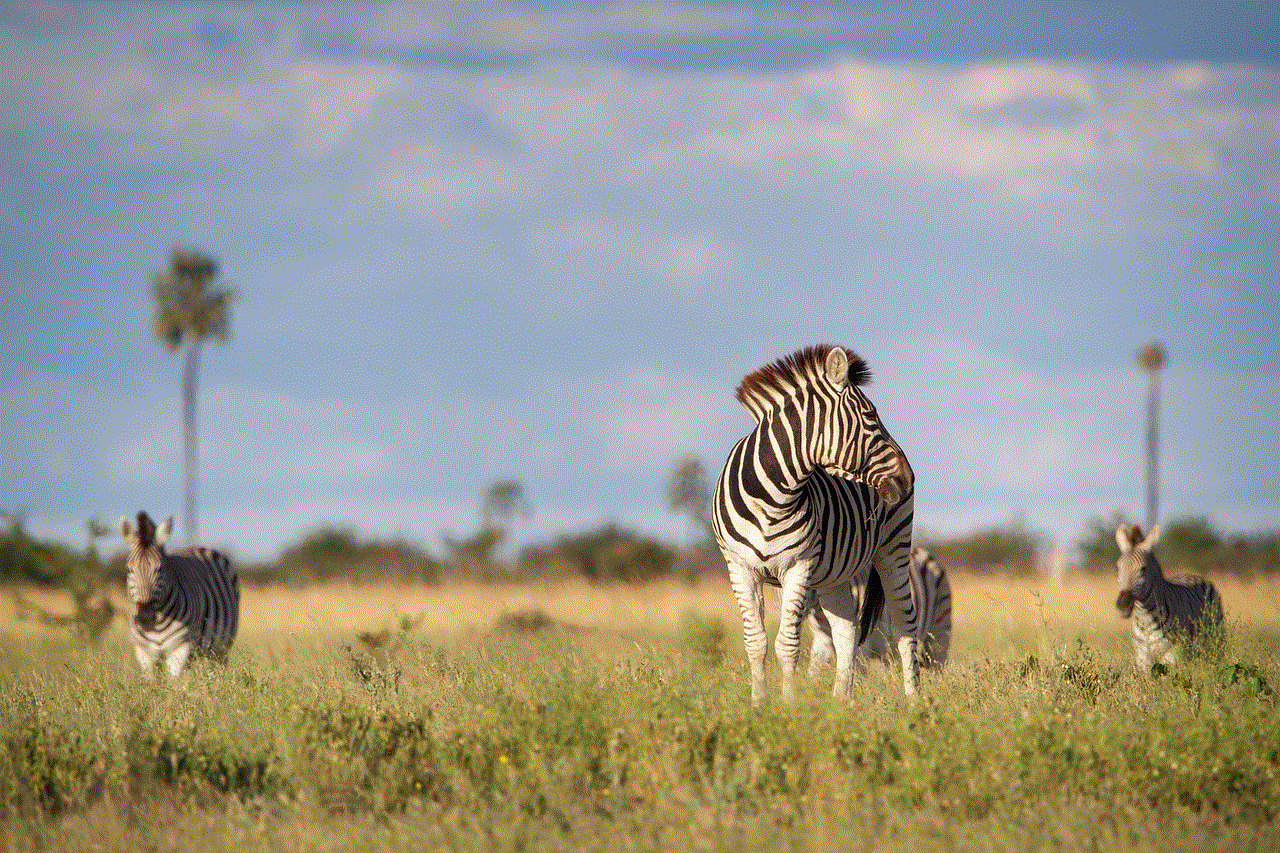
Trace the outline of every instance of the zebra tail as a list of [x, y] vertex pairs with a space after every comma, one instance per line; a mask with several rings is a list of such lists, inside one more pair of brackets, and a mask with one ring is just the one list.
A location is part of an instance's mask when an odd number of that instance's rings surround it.
[[856, 647], [861, 646], [881, 617], [885, 602], [885, 596], [881, 579], [877, 571], [872, 567], [861, 609], [859, 632]]

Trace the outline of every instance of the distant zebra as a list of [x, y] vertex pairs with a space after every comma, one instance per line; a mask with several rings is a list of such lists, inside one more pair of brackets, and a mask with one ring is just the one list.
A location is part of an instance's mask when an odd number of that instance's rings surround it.
[[1159, 537], [1159, 525], [1154, 526], [1144, 540], [1140, 527], [1120, 525], [1115, 534], [1121, 557], [1117, 560], [1119, 594], [1115, 604], [1122, 617], [1132, 617], [1132, 637], [1138, 668], [1147, 672], [1156, 661], [1172, 666], [1176, 660], [1173, 649], [1176, 642], [1193, 640], [1203, 631], [1217, 629], [1223, 624], [1223, 610], [1220, 597], [1214, 585], [1206, 579], [1190, 575], [1166, 579], [1152, 551]]
[[120, 533], [129, 549], [126, 560], [128, 593], [132, 606], [130, 633], [138, 662], [146, 676], [151, 677], [157, 659], [164, 659], [170, 675], [179, 676], [193, 651], [223, 663], [237, 632], [239, 601], [238, 578], [228, 559], [213, 549], [198, 547], [167, 553], [164, 548], [172, 530], [172, 516], [157, 527], [145, 512], [139, 512], [136, 520], [137, 530], [132, 529], [127, 518], [120, 519]]
[[[944, 568], [929, 551], [922, 548], [912, 548], [912, 591], [919, 618], [917, 634], [917, 653], [922, 666], [932, 668], [943, 666], [947, 662], [952, 629], [952, 611], [950, 583]], [[871, 609], [870, 620], [874, 625], [857, 650], [857, 657], [866, 659], [891, 659], [889, 613], [883, 606], [883, 593], [878, 576], [874, 571], [869, 579], [862, 607]], [[811, 677], [835, 658], [829, 625], [820, 608], [816, 608], [816, 595], [811, 593], [806, 600], [807, 620], [813, 633], [809, 670]]]
[[767, 640], [763, 616], [763, 584], [780, 586], [780, 625], [774, 648], [780, 665], [782, 701], [793, 701], [802, 609], [810, 588], [830, 625], [836, 661], [834, 695], [850, 695], [855, 648], [871, 627], [865, 611], [860, 633], [853, 589], [866, 583], [873, 566], [888, 584], [893, 630], [903, 667], [904, 692], [912, 695], [917, 689], [916, 614], [913, 602], [910, 559], [915, 479], [906, 457], [881, 424], [875, 408], [858, 387], [870, 381], [870, 371], [860, 357], [839, 347], [820, 345], [800, 350], [744, 377], [735, 395], [757, 422], [754, 430], [734, 445], [718, 479], [713, 500], [713, 529], [726, 563], [743, 622], [744, 642], [751, 667], [752, 704], [763, 701]]

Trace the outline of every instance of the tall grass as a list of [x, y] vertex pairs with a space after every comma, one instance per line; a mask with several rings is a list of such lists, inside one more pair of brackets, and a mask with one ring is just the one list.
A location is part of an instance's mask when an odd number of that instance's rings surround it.
[[803, 684], [797, 705], [750, 710], [738, 619], [726, 584], [644, 586], [428, 587], [245, 591], [243, 631], [227, 668], [196, 664], [181, 683], [140, 683], [120, 628], [96, 651], [24, 624], [0, 623], [0, 850], [75, 849], [200, 849], [399, 850], [441, 849], [828, 850], [840, 845], [911, 851], [925, 844], [960, 850], [1127, 848], [1268, 849], [1280, 809], [1279, 582], [1250, 590], [1223, 585], [1231, 629], [1224, 647], [1161, 676], [1135, 672], [1125, 624], [1113, 615], [1114, 592], [1101, 580], [1055, 588], [995, 578], [955, 577], [956, 629], [951, 665], [926, 676], [921, 697], [909, 703], [892, 671], [875, 664], [856, 684], [852, 703], [831, 700], [828, 676]]

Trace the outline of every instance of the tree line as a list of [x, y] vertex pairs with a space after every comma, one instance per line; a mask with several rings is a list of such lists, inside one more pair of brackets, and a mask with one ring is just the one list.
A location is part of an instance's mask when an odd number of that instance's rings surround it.
[[[464, 580], [498, 582], [579, 577], [598, 582], [636, 582], [671, 576], [690, 578], [723, 571], [723, 562], [711, 538], [704, 503], [690, 508], [689, 531], [680, 545], [614, 523], [525, 545], [507, 557], [501, 553], [511, 536], [512, 514], [496, 507], [514, 507], [520, 513], [530, 512], [519, 484], [508, 481], [489, 489], [477, 530], [469, 536], [444, 537], [444, 553], [436, 554], [409, 540], [361, 537], [353, 528], [339, 525], [320, 526], [283, 550], [276, 559], [257, 563], [236, 562], [242, 578], [247, 583], [303, 585], [328, 581], [430, 583]], [[0, 583], [67, 589], [84, 601], [84, 608], [102, 607], [107, 589], [123, 589], [126, 574], [123, 549], [112, 549], [100, 557], [97, 540], [113, 533], [94, 520], [86, 524], [86, 547], [82, 550], [61, 543], [39, 540], [26, 530], [22, 516], [0, 512]], [[1280, 532], [1226, 534], [1204, 517], [1177, 518], [1162, 526], [1159, 550], [1167, 571], [1250, 575], [1280, 573]], [[1049, 545], [1048, 539], [1019, 520], [948, 538], [918, 531], [915, 544], [928, 548], [950, 571], [1031, 576], [1042, 572]], [[1107, 517], [1089, 519], [1069, 561], [1075, 569], [1095, 574], [1115, 571], [1115, 528], [1132, 521], [1119, 511]], [[495, 492], [506, 495], [494, 505]]]

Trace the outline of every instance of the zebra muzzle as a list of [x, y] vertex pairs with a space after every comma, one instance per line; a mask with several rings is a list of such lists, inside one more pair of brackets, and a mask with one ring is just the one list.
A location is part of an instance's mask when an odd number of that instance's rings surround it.
[[143, 605], [138, 605], [134, 615], [134, 621], [137, 626], [144, 630], [149, 630], [155, 627], [157, 619], [157, 613], [156, 608], [151, 603]]

